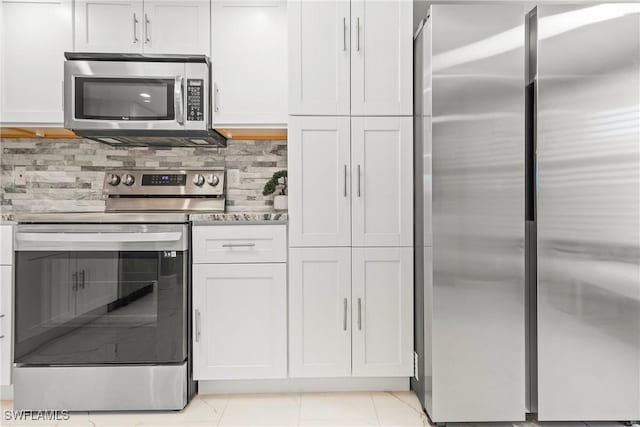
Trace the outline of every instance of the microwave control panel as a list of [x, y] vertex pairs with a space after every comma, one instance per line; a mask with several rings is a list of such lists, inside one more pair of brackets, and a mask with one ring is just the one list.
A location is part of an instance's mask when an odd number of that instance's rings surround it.
[[187, 121], [204, 121], [204, 103], [203, 101], [204, 79], [187, 79]]

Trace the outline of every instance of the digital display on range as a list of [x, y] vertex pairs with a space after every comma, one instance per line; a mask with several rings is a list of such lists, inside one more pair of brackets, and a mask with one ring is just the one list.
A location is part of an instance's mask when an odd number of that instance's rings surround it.
[[182, 174], [146, 174], [142, 176], [142, 185], [153, 186], [184, 186], [186, 183], [186, 175]]

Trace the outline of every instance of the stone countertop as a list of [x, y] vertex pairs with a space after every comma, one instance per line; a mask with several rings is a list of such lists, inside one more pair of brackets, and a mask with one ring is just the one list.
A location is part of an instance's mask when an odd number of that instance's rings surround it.
[[200, 213], [190, 214], [189, 218], [191, 222], [197, 225], [214, 225], [222, 223], [283, 223], [287, 223], [288, 219], [288, 212], [252, 213], [239, 213]]

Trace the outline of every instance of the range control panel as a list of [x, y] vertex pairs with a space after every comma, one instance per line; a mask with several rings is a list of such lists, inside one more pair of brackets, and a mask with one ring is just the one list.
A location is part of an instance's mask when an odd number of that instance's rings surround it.
[[204, 121], [204, 99], [203, 95], [204, 85], [204, 80], [200, 79], [187, 79], [187, 121]]
[[105, 173], [103, 192], [104, 196], [125, 196], [129, 195], [144, 196], [224, 196], [225, 184], [225, 169], [210, 169], [208, 170], [115, 170]]

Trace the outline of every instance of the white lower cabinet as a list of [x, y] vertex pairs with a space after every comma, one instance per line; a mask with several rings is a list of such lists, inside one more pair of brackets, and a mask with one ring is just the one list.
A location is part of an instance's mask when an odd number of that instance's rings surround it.
[[332, 377], [336, 376], [389, 377], [413, 376], [413, 251], [412, 247], [372, 248], [294, 248], [290, 250], [289, 312], [290, 316], [290, 377]]
[[0, 268], [0, 386], [11, 385], [12, 336], [12, 266], [3, 264]]
[[413, 248], [353, 248], [352, 253], [352, 297], [353, 301], [352, 372], [353, 376], [413, 376]]
[[287, 306], [286, 263], [273, 263], [269, 264], [194, 264], [193, 271], [194, 379], [200, 380], [287, 378]]
[[290, 377], [342, 377], [351, 376], [351, 248], [298, 248], [290, 250], [289, 320]]

